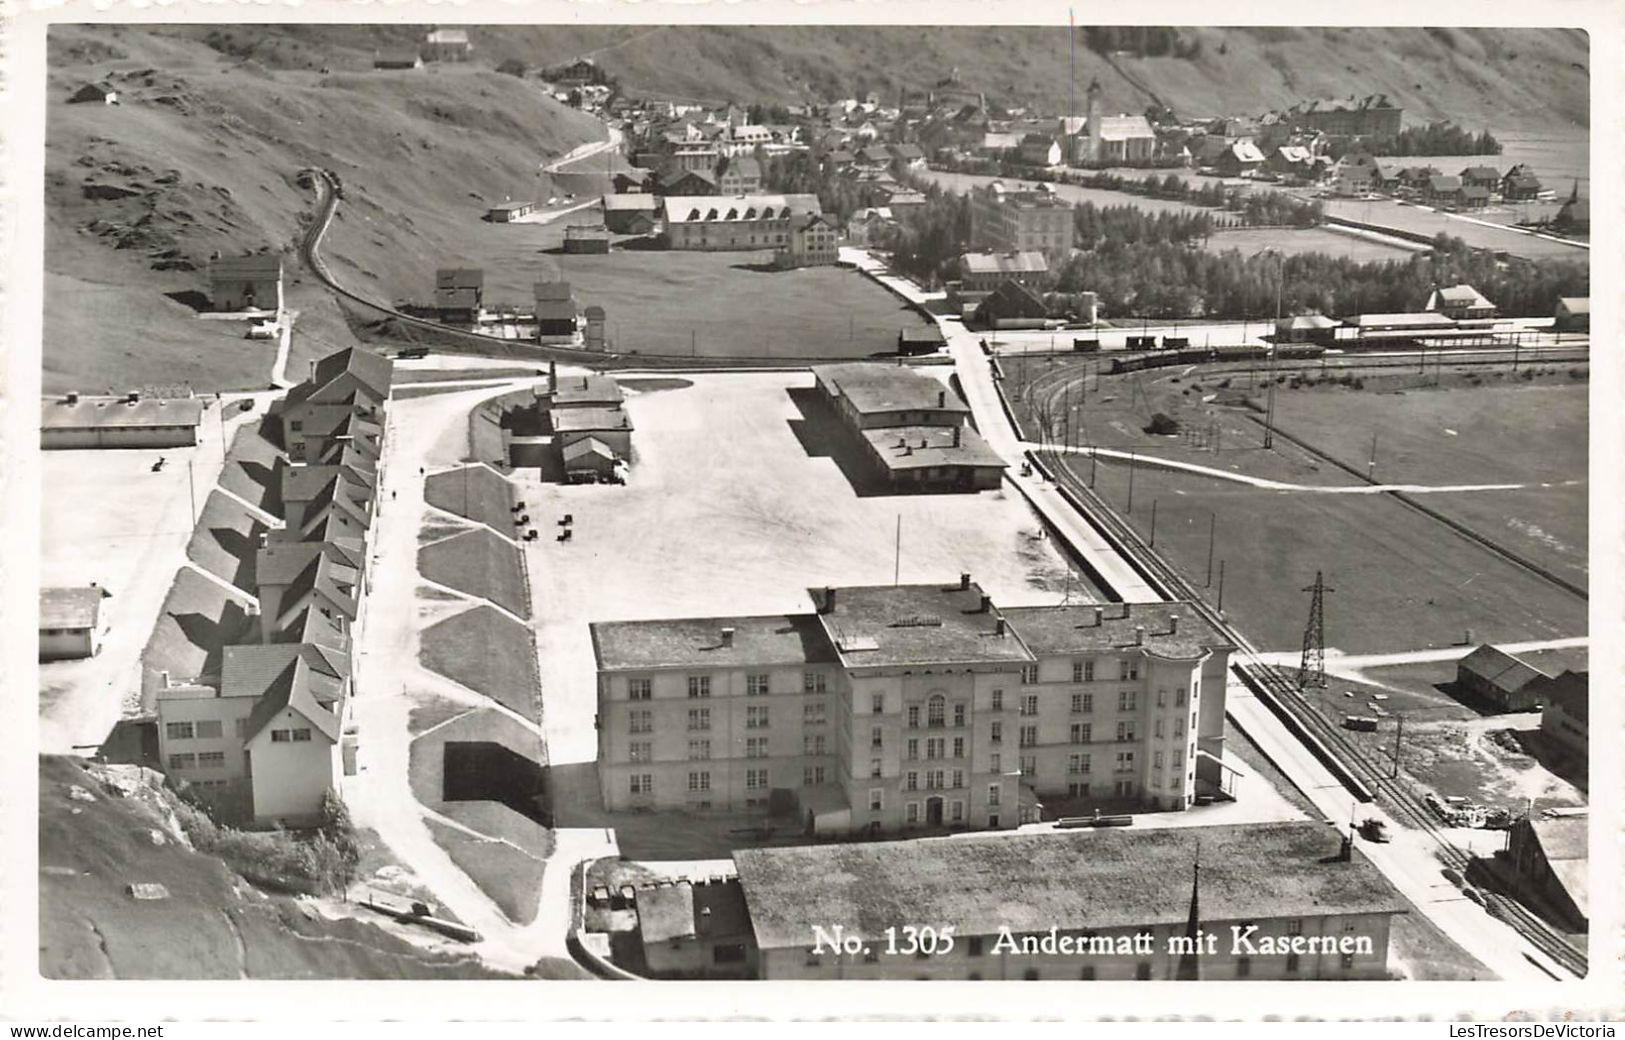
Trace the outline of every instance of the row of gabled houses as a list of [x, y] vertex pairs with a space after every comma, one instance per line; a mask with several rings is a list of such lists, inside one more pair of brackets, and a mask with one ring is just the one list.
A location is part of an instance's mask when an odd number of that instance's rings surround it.
[[356, 635], [364, 616], [370, 531], [378, 507], [386, 406], [393, 380], [390, 360], [352, 347], [314, 362], [308, 379], [291, 389], [270, 420], [283, 444], [272, 475], [283, 526], [263, 533], [254, 552], [253, 582], [258, 611], [236, 643], [223, 647], [217, 672], [193, 676], [159, 675], [155, 696], [160, 763], [167, 776], [201, 789], [212, 802], [235, 808], [259, 824], [299, 826], [321, 821], [325, 799], [353, 769], [355, 738], [349, 723]]

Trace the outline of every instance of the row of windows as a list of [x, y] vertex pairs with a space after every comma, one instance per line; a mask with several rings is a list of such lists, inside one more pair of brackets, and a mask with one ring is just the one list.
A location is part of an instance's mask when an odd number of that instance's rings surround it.
[[[746, 673], [746, 693], [750, 696], [768, 695], [771, 691], [771, 673]], [[652, 678], [634, 677], [627, 680], [628, 700], [652, 700]], [[687, 693], [690, 698], [711, 697], [711, 675], [691, 675], [687, 677]], [[1095, 660], [1072, 661], [1072, 683], [1097, 681]], [[803, 672], [802, 693], [827, 693], [827, 673]], [[1136, 681], [1139, 677], [1139, 662], [1136, 658], [1118, 661], [1117, 681]], [[943, 698], [934, 695], [927, 703], [927, 725], [943, 725]], [[1023, 665], [1019, 681], [1028, 685], [1040, 682], [1038, 664]], [[872, 713], [881, 714], [886, 710], [884, 694], [874, 694], [872, 700]], [[1079, 707], [1079, 698], [1088, 698], [1087, 703], [1092, 704], [1092, 694], [1073, 694], [1074, 711], [1091, 711], [1092, 707]], [[1003, 710], [1003, 691], [995, 689], [992, 693], [992, 710]], [[957, 703], [954, 707], [956, 725], [963, 725], [965, 706]], [[1179, 687], [1174, 690], [1174, 704], [1185, 704], [1185, 688]], [[910, 706], [910, 726], [917, 726], [918, 706]], [[1128, 706], [1120, 705], [1120, 710], [1132, 710], [1133, 691], [1126, 691], [1119, 696], [1131, 698]], [[1158, 706], [1165, 705], [1168, 690], [1158, 690]], [[1030, 702], [1036, 712], [1036, 698], [1023, 699], [1023, 711]]]
[[169, 768], [173, 770], [183, 770], [195, 768], [206, 769], [225, 769], [225, 752], [202, 752], [200, 753], [173, 753], [168, 756]]
[[[746, 695], [751, 696], [765, 696], [771, 693], [771, 673], [746, 673]], [[634, 677], [627, 680], [628, 700], [645, 701], [652, 699], [652, 677]], [[687, 696], [694, 699], [711, 697], [711, 675], [692, 675], [687, 677]], [[819, 672], [806, 672], [803, 676], [803, 693], [827, 693], [827, 675]]]
[[[635, 773], [628, 776], [628, 790], [632, 796], [651, 796], [655, 790], [653, 773]], [[690, 771], [686, 776], [687, 791], [691, 793], [702, 793], [711, 791], [711, 774], [709, 770]], [[745, 773], [745, 785], [747, 790], [757, 791], [766, 789], [770, 786], [769, 769], [747, 769]], [[827, 767], [819, 766], [804, 767], [801, 785], [810, 787], [825, 783], [827, 779]]]

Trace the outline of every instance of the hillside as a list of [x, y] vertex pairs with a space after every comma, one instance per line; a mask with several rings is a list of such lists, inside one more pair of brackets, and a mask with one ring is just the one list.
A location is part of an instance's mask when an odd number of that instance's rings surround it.
[[[102, 390], [113, 380], [147, 386], [190, 382], [200, 389], [261, 388], [269, 382], [274, 345], [243, 340], [241, 326], [195, 320], [193, 305], [207, 289], [206, 265], [212, 252], [283, 251], [288, 257], [288, 303], [302, 312], [291, 371], [299, 371], [305, 357], [345, 345], [349, 336], [328, 295], [299, 269], [293, 251], [312, 197], [295, 182], [299, 168], [314, 164], [338, 170], [351, 197], [384, 216], [378, 232], [352, 243], [350, 259], [360, 270], [386, 261], [398, 232], [410, 232], [414, 213], [478, 213], [485, 204], [550, 190], [537, 164], [604, 135], [599, 122], [550, 99], [529, 83], [477, 66], [406, 72], [354, 72], [272, 68], [219, 53], [200, 40], [132, 27], [55, 26], [51, 32], [46, 154], [46, 243], [45, 388]], [[91, 81], [107, 81], [120, 95], [116, 106], [66, 104], [70, 92]]]
[[[306, 911], [298, 900], [259, 893], [215, 858], [194, 851], [182, 842], [165, 809], [173, 795], [147, 782], [133, 782], [133, 767], [121, 768], [117, 789], [75, 759], [47, 756], [40, 759], [40, 974], [55, 979], [158, 978], [501, 978], [472, 959], [429, 952], [373, 924], [357, 920], [332, 920]], [[159, 882], [167, 891], [167, 899], [137, 900], [126, 886]]]

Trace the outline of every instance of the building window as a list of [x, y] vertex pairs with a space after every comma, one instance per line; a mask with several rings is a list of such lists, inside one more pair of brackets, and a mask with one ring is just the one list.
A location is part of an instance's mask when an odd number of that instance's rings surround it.
[[278, 743], [291, 742], [291, 735], [289, 730], [283, 729], [275, 729], [271, 731], [271, 742]]
[[1193, 730], [1197, 727], [1197, 713], [1193, 711], [1190, 717], [1190, 725]]
[[926, 741], [926, 758], [929, 760], [939, 759], [944, 757], [945, 742], [942, 738], [928, 738]]
[[1020, 677], [1020, 681], [1024, 684], [1033, 684], [1038, 682], [1038, 665], [1036, 664], [1022, 666]]
[[1074, 713], [1092, 713], [1093, 705], [1092, 703], [1093, 699], [1092, 694], [1086, 693], [1073, 693], [1071, 696], [1071, 711]]
[[234, 736], [238, 738], [245, 738], [247, 735], [247, 728], [248, 718], [239, 718], [234, 720], [233, 728]]
[[1116, 753], [1116, 772], [1122, 772], [1132, 771], [1134, 767], [1134, 752], [1130, 751]]
[[808, 693], [825, 693], [827, 688], [825, 672], [804, 672], [803, 681], [803, 692]]
[[628, 717], [630, 733], [652, 733], [652, 712], [648, 710], [631, 711]]
[[1183, 768], [1183, 750], [1175, 750], [1173, 753], [1172, 765], [1173, 769], [1178, 770]]
[[629, 760], [633, 762], [646, 762], [652, 760], [652, 744], [648, 742], [631, 742], [629, 746]]
[[711, 756], [711, 747], [709, 739], [697, 739], [688, 741], [688, 748], [687, 757], [691, 760], [709, 760]]
[[914, 771], [906, 772], [905, 781], [905, 790], [914, 791], [918, 789], [918, 772]]
[[1072, 661], [1072, 682], [1077, 683], [1084, 681], [1084, 661]]
[[919, 757], [919, 739], [911, 738], [906, 741], [906, 753], [905, 757], [909, 760], [917, 760]]
[[1088, 774], [1091, 770], [1091, 756], [1088, 754], [1074, 754], [1069, 756], [1069, 772], [1076, 774]]
[[906, 710], [907, 724], [908, 728], [918, 728], [920, 724], [920, 714], [918, 705], [909, 705]]
[[1175, 700], [1174, 702], [1176, 706], [1183, 706], [1185, 703], [1185, 690], [1182, 686], [1175, 689]]
[[1003, 711], [1003, 689], [995, 689], [991, 691], [991, 711]]
[[1024, 748], [1028, 748], [1036, 746], [1037, 742], [1037, 725], [1020, 726], [1018, 746]]
[[1092, 659], [1084, 662], [1082, 681], [1086, 682], [1090, 682], [1094, 681], [1095, 663]]
[[946, 705], [945, 698], [939, 695], [933, 695], [927, 701], [927, 725], [931, 728], [942, 728], [945, 724], [945, 715]]
[[648, 678], [631, 678], [627, 680], [628, 690], [628, 699], [635, 701], [652, 699], [652, 680]]
[[1131, 690], [1125, 690], [1119, 692], [1119, 711], [1133, 711], [1137, 709], [1137, 699], [1136, 692]]
[[653, 793], [652, 780], [652, 774], [630, 774], [629, 779], [629, 789], [631, 795], [647, 795]]
[[768, 757], [768, 737], [749, 737], [746, 741], [746, 752], [745, 757], [755, 759]]
[[1131, 741], [1136, 740], [1135, 725], [1132, 721], [1124, 721], [1117, 724], [1116, 740], [1120, 742]]
[[764, 706], [751, 706], [747, 708], [746, 721], [746, 728], [766, 728], [769, 724], [769, 707]]
[[193, 768], [196, 760], [195, 755], [190, 753], [176, 753], [169, 756], [169, 767], [173, 770], [180, 770]]
[[192, 722], [172, 722], [166, 724], [166, 737], [171, 740], [190, 739], [194, 736], [194, 726]]
[[705, 698], [710, 696], [711, 691], [710, 676], [705, 675], [689, 676], [687, 680], [688, 698]]
[[999, 785], [995, 784], [988, 786], [988, 806], [998, 806], [1000, 802], [1001, 789]]
[[993, 721], [990, 725], [990, 741], [996, 744], [1002, 742], [1002, 722], [998, 721]]
[[1153, 765], [1154, 769], [1161, 770], [1164, 764], [1164, 754], [1161, 750], [1154, 752], [1154, 758]]
[[908, 802], [905, 807], [905, 821], [910, 824], [914, 824], [918, 822], [919, 818], [919, 803], [915, 802]]
[[[823, 755], [827, 753], [826, 738], [824, 734], [813, 734], [803, 736], [803, 753], [809, 755]], [[765, 749], [765, 738], [761, 739]]]
[[987, 827], [995, 829], [1000, 827], [1000, 816], [996, 813], [990, 813], [988, 817], [988, 822]]
[[222, 736], [222, 722], [218, 720], [198, 720], [196, 724], [195, 733], [198, 738], [218, 738]]
[[769, 774], [767, 769], [746, 769], [746, 790], [759, 790], [766, 789], [769, 785]]
[[688, 791], [693, 792], [702, 792], [710, 790], [710, 773], [706, 771], [688, 773]]
[[1162, 718], [1158, 718], [1154, 720], [1154, 737], [1161, 739], [1164, 735], [1164, 722]]
[[[956, 823], [963, 822], [964, 816], [964, 805], [963, 801], [955, 800], [950, 805], [950, 821]], [[956, 781], [956, 787], [961, 786]]]
[[953, 710], [954, 719], [953, 724], [955, 728], [963, 728], [966, 724], [966, 705], [962, 703], [955, 703]]
[[1021, 701], [1019, 714], [1023, 716], [1035, 716], [1038, 712], [1038, 699], [1036, 695], [1025, 695]]
[[747, 696], [763, 696], [769, 694], [769, 683], [770, 677], [769, 673], [755, 673], [747, 675]]
[[1084, 723], [1075, 723], [1070, 726], [1070, 742], [1074, 744], [1083, 744], [1090, 743], [1092, 738], [1092, 724]]
[[872, 694], [871, 707], [872, 714], [880, 714], [884, 713], [884, 694]]
[[705, 731], [711, 729], [710, 718], [710, 708], [690, 709], [688, 713], [688, 729], [694, 731]]
[[953, 748], [952, 757], [955, 759], [960, 759], [965, 757], [965, 738], [956, 736], [953, 740]]
[[882, 811], [883, 803], [883, 789], [877, 788], [873, 788], [868, 791], [869, 799], [869, 809], [873, 812], [878, 812]]
[[803, 779], [804, 786], [816, 786], [824, 783], [826, 774], [825, 767], [821, 766], [810, 766], [804, 768]]
[[1185, 726], [1183, 716], [1174, 720], [1173, 736], [1178, 737], [1183, 736], [1185, 732]]
[[1001, 770], [1001, 755], [996, 752], [990, 754], [989, 759], [989, 770], [994, 773], [999, 773]]
[[821, 725], [827, 721], [825, 701], [814, 701], [803, 704], [803, 725]]

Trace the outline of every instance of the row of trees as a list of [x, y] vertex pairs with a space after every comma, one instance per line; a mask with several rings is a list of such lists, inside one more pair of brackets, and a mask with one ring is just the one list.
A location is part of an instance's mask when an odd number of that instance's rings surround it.
[[[1357, 144], [1359, 149], [1373, 155], [1394, 157], [1415, 156], [1496, 155], [1502, 152], [1502, 145], [1487, 129], [1476, 135], [1450, 121], [1435, 121], [1424, 127], [1405, 127], [1395, 135], [1367, 139]], [[1339, 158], [1353, 147], [1342, 142], [1333, 142], [1328, 151], [1334, 158]]]
[[757, 157], [762, 169], [764, 191], [775, 193], [816, 195], [825, 214], [843, 226], [857, 210], [877, 204], [878, 195], [871, 186], [823, 167], [818, 158], [809, 152], [795, 152], [782, 155]]
[[1554, 260], [1500, 264], [1486, 251], [1469, 249], [1462, 240], [1439, 236], [1431, 252], [1400, 260], [1361, 262], [1314, 252], [1287, 256], [1269, 252], [1245, 256], [1235, 249], [1216, 253], [1190, 249], [1176, 240], [1125, 242], [1109, 238], [1074, 256], [1058, 273], [1055, 287], [1062, 291], [1095, 291], [1111, 317], [1140, 316], [1157, 319], [1264, 320], [1275, 317], [1278, 291], [1282, 315], [1314, 310], [1329, 315], [1421, 311], [1434, 287], [1465, 283], [1474, 285], [1508, 315], [1551, 314], [1559, 297], [1589, 295], [1589, 268], [1581, 262]]

